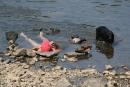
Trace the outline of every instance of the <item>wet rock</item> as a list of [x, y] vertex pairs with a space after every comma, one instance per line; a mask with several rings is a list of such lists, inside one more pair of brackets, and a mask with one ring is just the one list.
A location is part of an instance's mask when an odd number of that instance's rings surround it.
[[121, 65], [121, 67], [125, 70], [129, 70], [128, 66], [126, 65]]
[[49, 58], [51, 58], [58, 55], [59, 52], [55, 51], [49, 52], [39, 52], [37, 51], [36, 53], [37, 55]]
[[90, 53], [92, 46], [86, 46], [82, 45], [80, 48], [75, 50], [75, 52], [80, 53], [86, 53], [86, 54]]
[[31, 49], [26, 49], [26, 52], [27, 56], [32, 57], [36, 56], [36, 53]]
[[73, 52], [68, 52], [64, 54], [64, 58], [69, 58], [74, 57], [77, 58], [75, 57], [86, 55], [85, 53], [81, 53]]
[[22, 48], [21, 48], [17, 50], [13, 53], [13, 54], [18, 57], [19, 56], [26, 56], [26, 49]]
[[16, 41], [18, 37], [18, 33], [13, 31], [10, 31], [5, 33], [7, 41], [9, 42], [11, 39], [14, 43]]
[[61, 31], [59, 29], [55, 28], [50, 28], [50, 33], [55, 34], [59, 33]]
[[54, 28], [48, 28], [50, 29], [46, 29], [46, 34], [52, 34], [52, 35], [60, 33], [60, 29]]
[[64, 58], [62, 58], [61, 61], [64, 62], [67, 60]]
[[79, 60], [78, 59], [74, 57], [70, 57], [72, 58], [67, 58], [67, 60], [71, 62], [75, 62]]
[[71, 87], [72, 85], [66, 78], [62, 78], [58, 81], [57, 82], [56, 87]]
[[114, 68], [110, 65], [105, 65], [105, 69], [108, 70], [112, 70]]
[[9, 59], [5, 60], [4, 62], [8, 64], [11, 63], [11, 60]]
[[70, 41], [75, 44], [81, 44], [83, 42], [87, 40], [83, 38], [82, 38], [75, 34], [73, 35], [71, 35]]

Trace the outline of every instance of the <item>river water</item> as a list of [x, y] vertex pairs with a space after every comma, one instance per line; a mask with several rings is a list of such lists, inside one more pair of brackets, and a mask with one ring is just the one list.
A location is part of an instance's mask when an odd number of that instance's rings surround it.
[[[114, 66], [125, 65], [126, 65], [130, 66], [130, 39], [129, 41], [130, 33], [130, 18], [129, 20], [130, 14], [130, 0], [0, 0], [0, 51], [6, 50], [5, 49], [7, 45], [7, 44], [4, 33], [7, 31], [25, 32], [27, 35], [35, 40], [40, 42], [37, 38], [38, 33], [40, 28], [44, 30], [51, 28], [56, 28], [61, 30], [62, 31], [58, 34], [52, 35], [45, 35], [50, 39], [58, 41], [63, 49], [62, 53], [60, 55], [62, 59], [63, 54], [68, 51], [72, 51], [73, 49], [76, 45], [73, 45], [69, 43], [68, 39], [70, 35], [74, 33], [78, 34], [83, 37], [87, 38], [92, 44], [93, 48], [91, 53], [92, 55], [93, 56], [88, 59], [79, 60], [78, 62], [64, 62], [58, 61], [57, 64], [68, 68], [83, 68], [87, 67], [91, 65], [94, 66], [96, 65], [96, 68], [100, 70], [106, 65], [104, 64], [110, 64]], [[115, 43], [113, 47], [113, 53], [109, 59], [106, 54], [104, 54], [96, 50], [95, 41], [95, 28], [102, 25], [108, 27], [109, 29], [113, 31], [116, 37], [116, 39]], [[31, 47], [23, 38], [19, 37], [17, 41], [21, 47], [24, 47], [31, 48]]]

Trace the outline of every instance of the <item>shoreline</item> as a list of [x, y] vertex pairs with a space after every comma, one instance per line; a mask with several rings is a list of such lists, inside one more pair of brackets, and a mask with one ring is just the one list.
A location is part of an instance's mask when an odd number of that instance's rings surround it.
[[116, 72], [110, 65], [106, 66], [106, 70], [102, 71], [104, 72], [99, 72], [95, 69], [91, 68], [81, 69], [67, 69], [60, 66], [56, 66], [54, 67], [50, 70], [45, 69], [45, 70], [38, 69], [34, 69], [30, 67], [30, 66], [25, 63], [15, 62], [16, 63], [11, 63], [7, 64], [3, 62], [0, 62], [0, 82], [0, 86], [3, 87], [129, 87], [130, 83], [130, 71], [129, 69], [123, 72]]

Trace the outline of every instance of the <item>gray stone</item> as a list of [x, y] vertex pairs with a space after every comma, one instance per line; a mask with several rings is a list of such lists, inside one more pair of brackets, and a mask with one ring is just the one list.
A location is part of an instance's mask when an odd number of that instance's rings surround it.
[[85, 53], [81, 53], [73, 52], [68, 52], [63, 55], [67, 56], [67, 58], [76, 57], [86, 55]]
[[78, 59], [74, 57], [69, 58], [67, 60], [71, 62], [75, 62], [79, 60]]
[[112, 70], [114, 68], [110, 65], [105, 65], [105, 69], [108, 70]]
[[105, 81], [104, 81], [100, 78], [89, 78], [85, 81], [84, 82], [81, 87], [104, 87], [105, 85]]
[[57, 82], [56, 86], [54, 87], [70, 87], [71, 85], [71, 83], [65, 78], [63, 78], [58, 81]]
[[62, 58], [61, 61], [64, 62], [67, 60], [64, 58]]
[[59, 52], [55, 51], [49, 52], [41, 52], [37, 51], [36, 54], [41, 56], [48, 57], [52, 57], [56, 56]]
[[11, 60], [9, 59], [5, 60], [4, 62], [8, 64], [11, 63]]
[[62, 66], [58, 66], [58, 65], [53, 68], [56, 70], [61, 70], [62, 68]]
[[27, 56], [32, 57], [36, 56], [36, 54], [33, 50], [29, 49], [27, 49], [26, 52]]
[[17, 50], [13, 53], [15, 56], [26, 56], [26, 49], [22, 48], [21, 48]]

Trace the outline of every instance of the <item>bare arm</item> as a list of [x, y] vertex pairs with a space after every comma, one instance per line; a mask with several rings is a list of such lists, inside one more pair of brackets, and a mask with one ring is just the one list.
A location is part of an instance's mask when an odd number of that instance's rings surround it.
[[41, 40], [49, 40], [43, 36], [43, 32], [40, 32], [39, 36]]

